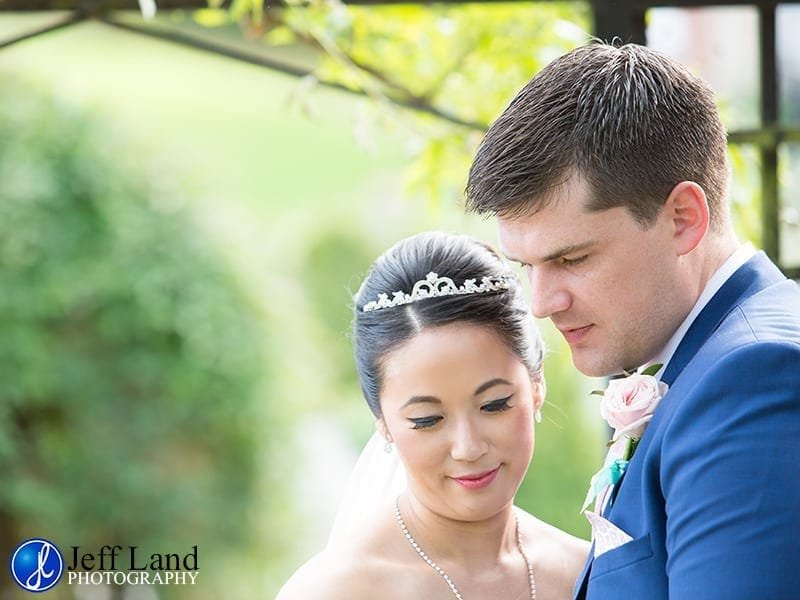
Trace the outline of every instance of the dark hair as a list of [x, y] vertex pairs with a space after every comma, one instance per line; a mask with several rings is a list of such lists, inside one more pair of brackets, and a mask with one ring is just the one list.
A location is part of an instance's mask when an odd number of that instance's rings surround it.
[[702, 187], [708, 199], [712, 229], [719, 231], [727, 220], [726, 201], [728, 175], [725, 132], [709, 86], [673, 59], [640, 45], [628, 44], [617, 47], [596, 42], [576, 49], [552, 61], [523, 88], [487, 132], [472, 163], [466, 191], [468, 211], [514, 218], [535, 212], [552, 200], [555, 189], [575, 175], [589, 182], [591, 198], [586, 209], [596, 211], [623, 205], [644, 227], [653, 223], [674, 186], [684, 180], [694, 181]]
[[[379, 399], [382, 386], [382, 366], [387, 354], [400, 346], [424, 329], [459, 322], [478, 324], [488, 327], [523, 361], [534, 379], [540, 377], [543, 354], [542, 343], [524, 298], [520, 282], [500, 256], [489, 246], [469, 236], [437, 232], [426, 232], [402, 240], [390, 248], [374, 262], [355, 297], [354, 316], [354, 340], [356, 363], [365, 400], [376, 417], [382, 416]], [[385, 293], [390, 299], [395, 291], [410, 294], [416, 282], [423, 281], [430, 272], [451, 279], [456, 286], [462, 286], [467, 279], [475, 279], [479, 285], [483, 277], [503, 277], [509, 282], [508, 290], [427, 298], [407, 304], [367, 312], [363, 311], [364, 306]]]

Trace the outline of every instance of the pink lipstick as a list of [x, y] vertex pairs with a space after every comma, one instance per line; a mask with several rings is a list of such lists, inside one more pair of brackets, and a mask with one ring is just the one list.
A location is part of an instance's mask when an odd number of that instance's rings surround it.
[[453, 477], [452, 479], [460, 485], [468, 489], [481, 489], [490, 485], [498, 473], [500, 466], [492, 470], [472, 475], [467, 475], [459, 477]]

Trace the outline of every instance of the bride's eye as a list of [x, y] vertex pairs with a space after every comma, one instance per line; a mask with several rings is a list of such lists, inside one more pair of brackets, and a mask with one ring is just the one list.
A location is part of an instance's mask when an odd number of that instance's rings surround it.
[[431, 427], [435, 425], [442, 420], [443, 417], [439, 416], [428, 416], [430, 417], [411, 418], [407, 419], [412, 422], [412, 429], [423, 429]]
[[481, 406], [481, 410], [492, 413], [505, 411], [511, 408], [509, 401], [513, 396], [509, 396], [507, 397], [490, 402]]

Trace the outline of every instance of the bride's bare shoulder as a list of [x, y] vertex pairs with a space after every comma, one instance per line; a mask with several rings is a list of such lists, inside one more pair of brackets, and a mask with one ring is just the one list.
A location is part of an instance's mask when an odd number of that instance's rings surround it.
[[279, 592], [276, 600], [356, 600], [374, 598], [375, 586], [386, 585], [381, 580], [387, 575], [382, 567], [382, 561], [373, 559], [357, 560], [348, 553], [343, 554], [325, 550], [311, 559], [296, 571]]
[[397, 542], [392, 538], [386, 539], [384, 528], [379, 525], [367, 536], [335, 549], [327, 549], [312, 558], [296, 571], [279, 592], [276, 600], [373, 600], [378, 597], [386, 597], [386, 590], [397, 591], [405, 587], [401, 575], [404, 571], [402, 561], [397, 558]]

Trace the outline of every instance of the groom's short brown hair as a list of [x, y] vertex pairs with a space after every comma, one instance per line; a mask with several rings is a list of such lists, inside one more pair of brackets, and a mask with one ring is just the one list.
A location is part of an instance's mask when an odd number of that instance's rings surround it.
[[479, 147], [470, 170], [466, 193], [468, 211], [512, 218], [534, 212], [548, 202], [553, 191], [575, 174], [587, 179], [592, 194], [588, 210], [601, 210], [623, 205], [643, 226], [653, 223], [670, 191], [679, 181], [696, 181], [706, 191], [713, 229], [719, 230], [727, 219], [726, 204], [728, 173], [726, 157], [726, 135], [709, 85], [674, 60], [648, 48], [632, 44], [619, 47], [594, 42], [563, 55], [542, 69], [519, 93], [490, 128]]

